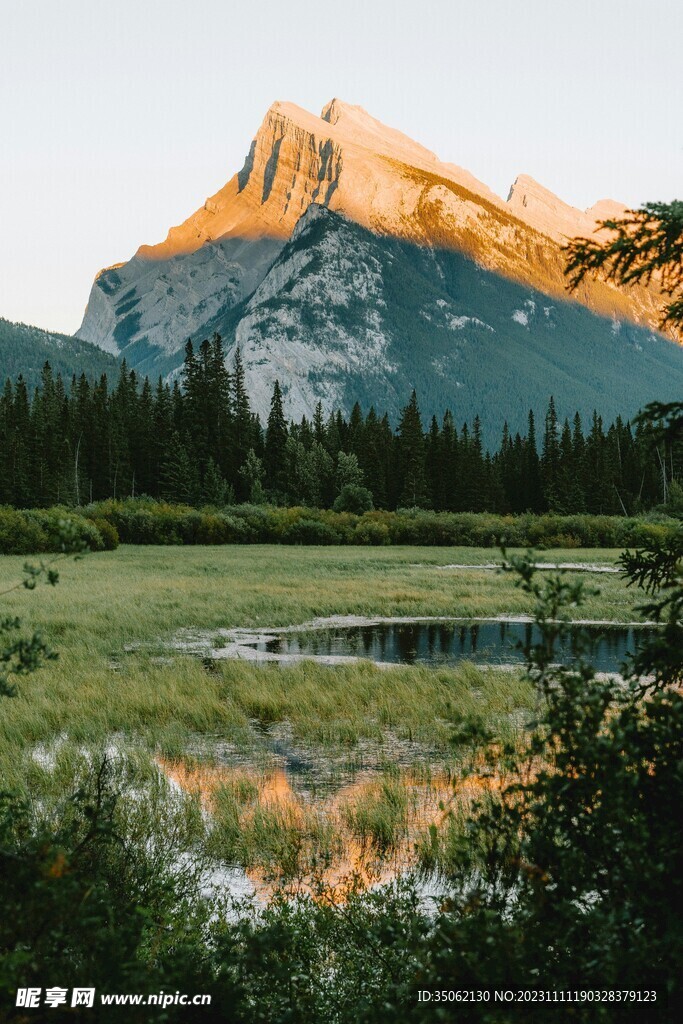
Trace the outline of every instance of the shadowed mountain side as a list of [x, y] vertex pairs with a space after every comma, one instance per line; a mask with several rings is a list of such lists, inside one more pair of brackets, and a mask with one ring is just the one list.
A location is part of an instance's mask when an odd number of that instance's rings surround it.
[[[138, 252], [128, 263], [102, 271], [92, 289], [88, 305], [88, 340], [115, 354], [126, 357], [132, 367], [141, 368], [139, 354], [154, 348], [171, 356], [227, 304], [236, 305], [252, 292], [283, 245], [283, 239], [268, 237], [252, 238], [228, 237], [215, 241], [205, 242], [196, 250], [163, 258], [150, 258]], [[170, 369], [177, 363], [171, 358]]]
[[[566, 260], [560, 246], [581, 231], [592, 235], [592, 213], [584, 214], [562, 203], [560, 211], [552, 210], [559, 224], [551, 229], [552, 218], [548, 207], [540, 213], [533, 203], [530, 208], [534, 219], [531, 224], [519, 218], [522, 210], [528, 218], [530, 211], [519, 202], [519, 181], [531, 182], [537, 191], [553, 196], [530, 179], [522, 175], [512, 188], [509, 201], [504, 206], [438, 174], [388, 160], [403, 181], [411, 182], [419, 191], [411, 221], [412, 231], [407, 230], [397, 236], [440, 249], [451, 249], [469, 256], [483, 266], [521, 284], [526, 284], [560, 300], [567, 299]], [[657, 303], [661, 298], [653, 286], [634, 285], [627, 288], [592, 277], [586, 277], [572, 298], [598, 314], [628, 319], [645, 326], [656, 326], [658, 322]], [[609, 200], [591, 209], [606, 217], [623, 215], [624, 208]], [[371, 226], [383, 234], [394, 235], [390, 218], [385, 219], [378, 215]]]
[[543, 413], [551, 393], [555, 395], [560, 415], [572, 415], [577, 408], [587, 418], [596, 407], [603, 416], [630, 415], [650, 399], [675, 399], [683, 385], [683, 349], [655, 333], [623, 320], [600, 317], [568, 298], [557, 299], [496, 274], [456, 251], [426, 248], [404, 241], [375, 235], [329, 210], [311, 208], [253, 295], [236, 309], [224, 309], [207, 327], [223, 334], [230, 355], [239, 343], [245, 365], [249, 392], [261, 417], [266, 415], [274, 379], [282, 381], [287, 414], [311, 416], [319, 399], [327, 412], [339, 405], [348, 412], [356, 400], [396, 415], [415, 386], [425, 415], [440, 414], [449, 406], [459, 422], [480, 415], [486, 440], [498, 442], [502, 421], [507, 418], [512, 430], [525, 428], [529, 406]]

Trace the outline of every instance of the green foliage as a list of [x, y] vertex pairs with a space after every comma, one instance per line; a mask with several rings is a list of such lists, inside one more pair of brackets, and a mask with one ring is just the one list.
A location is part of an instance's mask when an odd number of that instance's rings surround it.
[[278, 897], [258, 915], [246, 915], [232, 927], [226, 924], [216, 930], [214, 961], [219, 979], [230, 984], [240, 983], [240, 997], [235, 1019], [250, 1024], [284, 1024], [293, 1020], [305, 1024], [357, 1024], [381, 1024], [391, 1018], [391, 1006], [400, 992], [406, 996], [405, 1005], [416, 998], [410, 969], [415, 966], [408, 950], [418, 947], [430, 926], [420, 912], [419, 900], [411, 885], [397, 883], [376, 892], [365, 892], [360, 884], [351, 889], [342, 905], [334, 902], [323, 888], [312, 896]]
[[265, 471], [262, 460], [258, 456], [252, 447], [247, 453], [244, 461], [239, 470], [239, 475], [243, 483], [248, 503], [256, 505], [264, 504], [266, 496], [263, 485], [265, 477]]
[[644, 617], [660, 626], [655, 638], [635, 655], [631, 671], [635, 680], [646, 679], [645, 690], [653, 686], [660, 689], [674, 686], [679, 688], [683, 679], [683, 526], [665, 538], [655, 540], [633, 552], [627, 551], [622, 554], [621, 563], [630, 581], [645, 589], [651, 598], [639, 607]]
[[38, 524], [24, 513], [8, 507], [0, 507], [0, 551], [4, 554], [18, 554], [35, 553], [47, 550], [47, 538]]
[[364, 475], [355, 452], [348, 453], [343, 451], [339, 451], [337, 458], [336, 480], [340, 493], [346, 486], [363, 486]]
[[200, 510], [182, 504], [177, 505], [145, 498], [131, 499], [124, 501], [106, 501], [87, 506], [83, 511], [91, 520], [108, 522], [115, 530], [122, 543], [133, 544], [220, 544], [244, 542], [251, 539], [248, 529], [243, 522], [227, 512], [213, 508]]
[[311, 544], [316, 545], [339, 544], [341, 535], [329, 524], [311, 519], [302, 518], [287, 528], [282, 535], [282, 543], [297, 544]]
[[[522, 755], [510, 751], [505, 764], [514, 781], [489, 800], [483, 799], [461, 843], [458, 878], [468, 878], [468, 862], [475, 871], [441, 920], [431, 943], [424, 987], [461, 988], [649, 989], [657, 991], [657, 1003], [648, 1008], [647, 1020], [666, 1020], [680, 997], [680, 976], [676, 965], [683, 951], [683, 929], [674, 907], [679, 903], [682, 827], [674, 809], [682, 794], [683, 698], [673, 689], [643, 696], [641, 688], [597, 678], [589, 663], [557, 666], [554, 647], [565, 631], [568, 614], [585, 600], [583, 585], [557, 576], [537, 583], [532, 557], [511, 560], [523, 588], [533, 599], [542, 641], [528, 652], [529, 670], [542, 698], [538, 719]], [[552, 1007], [557, 1019], [640, 1021], [644, 1010], [638, 1004]], [[472, 1008], [472, 1020], [496, 1020], [485, 1007]], [[523, 1008], [510, 1008], [506, 1020], [524, 1019]], [[680, 663], [680, 648], [669, 652]]]
[[[200, 977], [194, 958], [213, 906], [201, 893], [201, 860], [191, 854], [203, 829], [199, 807], [190, 799], [169, 801], [167, 787], [157, 772], [132, 761], [95, 753], [82, 755], [73, 765], [58, 763], [49, 781], [37, 770], [33, 783], [42, 800], [31, 803], [5, 792], [0, 799], [0, 899], [4, 910], [0, 922], [0, 991], [4, 1002], [13, 1005], [17, 987], [58, 982], [63, 988], [88, 984], [103, 992], [206, 991], [207, 976]], [[146, 1009], [142, 1015], [127, 1007], [125, 1020], [161, 1019]], [[166, 1010], [163, 1019], [193, 1019], [185, 1009], [181, 1018]], [[137, 798], [131, 799], [130, 787], [136, 787]]]
[[412, 509], [361, 511], [368, 503], [368, 489], [348, 487], [343, 491], [332, 510], [245, 504], [201, 509], [144, 498], [100, 502], [84, 507], [78, 515], [65, 509], [27, 510], [0, 508], [0, 554], [21, 554], [61, 551], [60, 524], [68, 520], [78, 538], [92, 550], [112, 550], [119, 542], [127, 544], [197, 545], [209, 544], [282, 543], [496, 547], [503, 541], [512, 547], [611, 548], [669, 539], [678, 528], [678, 520], [664, 516], [632, 518], [588, 515], [498, 515], [487, 513], [451, 513]]
[[371, 511], [373, 507], [372, 493], [368, 488], [355, 484], [348, 483], [343, 485], [338, 496], [334, 501], [333, 508], [334, 512], [350, 512], [356, 515], [362, 515], [366, 512]]
[[[375, 507], [392, 509], [403, 506], [458, 512], [634, 514], [667, 503], [683, 477], [683, 445], [658, 428], [656, 419], [636, 417], [632, 426], [619, 416], [609, 427], [595, 411], [586, 435], [579, 414], [561, 423], [554, 397], [550, 398], [538, 455], [534, 411], [528, 412], [526, 433], [512, 433], [505, 422], [498, 449], [486, 451], [481, 416], [457, 428], [450, 409], [424, 433], [415, 390], [394, 433], [386, 413], [380, 418], [372, 406], [365, 415], [356, 401], [348, 420], [338, 411], [325, 420], [319, 407], [312, 422], [286, 423], [282, 391], [276, 381], [267, 430], [251, 414], [238, 352], [233, 373], [227, 371], [219, 335], [201, 343], [198, 357], [188, 341], [182, 378], [185, 385], [143, 382], [123, 364], [113, 390], [104, 376], [94, 387], [84, 375], [72, 381], [68, 394], [63, 380], [46, 363], [39, 387], [31, 398], [23, 378], [7, 383], [0, 396], [0, 501], [16, 507], [80, 506], [88, 502], [145, 495], [173, 503], [219, 507], [238, 501], [329, 508], [346, 486], [367, 488]], [[368, 506], [365, 500], [352, 509], [362, 513]]]
[[31, 554], [64, 551], [64, 530], [69, 532], [73, 540], [93, 551], [114, 549], [118, 543], [115, 528], [104, 517], [100, 517], [99, 525], [94, 520], [62, 507], [47, 509], [19, 510], [0, 506], [0, 554]]
[[101, 517], [95, 517], [90, 520], [97, 530], [102, 540], [103, 549], [109, 551], [116, 550], [120, 542], [118, 532], [113, 524], [106, 519]]
[[587, 275], [597, 274], [606, 279], [629, 285], [640, 283], [649, 284], [654, 275], [663, 294], [671, 299], [664, 307], [662, 313], [662, 326], [671, 325], [679, 331], [683, 329], [683, 200], [669, 203], [646, 203], [639, 210], [629, 211], [623, 218], [601, 221], [602, 233], [608, 232], [606, 240], [580, 238], [572, 240], [565, 248], [570, 289], [575, 290]]

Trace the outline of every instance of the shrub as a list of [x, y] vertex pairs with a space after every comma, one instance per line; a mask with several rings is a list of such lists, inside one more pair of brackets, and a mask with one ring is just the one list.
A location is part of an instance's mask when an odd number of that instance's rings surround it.
[[292, 544], [331, 545], [340, 543], [340, 534], [329, 525], [312, 519], [302, 519], [289, 527], [282, 536], [283, 543]]
[[29, 519], [24, 513], [9, 507], [0, 507], [0, 554], [21, 554], [38, 553], [48, 550], [48, 541], [46, 535], [37, 522]]
[[194, 542], [198, 544], [227, 544], [244, 542], [248, 531], [243, 523], [224, 513], [213, 513], [203, 512], [199, 523]]
[[119, 537], [118, 532], [115, 526], [107, 520], [103, 518], [95, 518], [90, 520], [96, 528], [102, 538], [103, 550], [115, 550], [119, 545]]
[[32, 554], [61, 551], [63, 546], [63, 527], [66, 522], [73, 533], [73, 541], [83, 543], [93, 552], [105, 549], [105, 542], [102, 535], [93, 522], [76, 513], [61, 507], [43, 510], [19, 510], [3, 507], [0, 510], [0, 554]]
[[[438, 512], [418, 508], [357, 512], [339, 507], [353, 502], [340, 501], [333, 510], [251, 504], [197, 508], [142, 497], [120, 501], [109, 500], [92, 504], [77, 513], [64, 508], [20, 511], [10, 508], [0, 508], [0, 553], [17, 554], [59, 551], [60, 523], [67, 519], [92, 550], [112, 549], [118, 543], [166, 545], [192, 545], [246, 543], [399, 545], [496, 547], [502, 542], [508, 547], [557, 547], [561, 548], [641, 546], [655, 540], [666, 540], [676, 529], [680, 520], [658, 513], [638, 518], [587, 515], [531, 514], [514, 515]], [[365, 489], [349, 484], [344, 490], [345, 497], [361, 495]]]
[[354, 540], [357, 544], [378, 546], [390, 544], [389, 529], [385, 523], [369, 520], [361, 520], [356, 527], [354, 534]]
[[360, 516], [373, 508], [372, 492], [361, 485], [347, 484], [342, 487], [339, 495], [334, 502], [333, 508], [335, 512], [351, 512]]

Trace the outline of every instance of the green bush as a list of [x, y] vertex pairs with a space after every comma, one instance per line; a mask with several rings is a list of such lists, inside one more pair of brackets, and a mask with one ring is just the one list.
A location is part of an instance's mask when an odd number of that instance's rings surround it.
[[18, 554], [39, 553], [47, 550], [47, 538], [44, 532], [36, 522], [27, 518], [26, 513], [4, 506], [0, 510], [0, 554]]
[[370, 519], [363, 518], [356, 527], [354, 535], [354, 539], [356, 543], [364, 545], [382, 546], [390, 543], [389, 529], [386, 523], [380, 522]]
[[95, 518], [90, 520], [96, 528], [101, 536], [104, 550], [115, 550], [119, 545], [119, 537], [118, 532], [115, 526], [107, 520], [103, 518]]
[[350, 512], [359, 515], [369, 511], [373, 508], [372, 494], [370, 490], [362, 486], [351, 484], [347, 484], [343, 486], [339, 495], [334, 502], [333, 509], [336, 512]]
[[243, 504], [200, 509], [144, 498], [97, 502], [75, 512], [62, 507], [24, 511], [0, 507], [0, 554], [22, 554], [58, 551], [60, 522], [72, 521], [80, 538], [93, 550], [111, 550], [119, 543], [160, 545], [283, 544], [335, 544], [497, 547], [502, 541], [507, 547], [599, 548], [636, 547], [669, 537], [679, 522], [660, 513], [639, 518], [587, 515], [462, 513], [436, 512], [419, 508], [365, 511], [361, 516], [351, 510]]
[[203, 512], [197, 529], [195, 543], [200, 544], [220, 544], [243, 543], [247, 539], [248, 529], [244, 524], [231, 516], [223, 513], [218, 513]]
[[109, 522], [115, 529], [122, 543], [165, 545], [183, 545], [225, 543], [231, 542], [238, 533], [231, 521], [216, 513], [204, 513], [188, 506], [157, 502], [152, 499], [142, 498], [116, 502], [112, 500], [88, 506], [85, 511], [92, 520]]
[[[33, 554], [58, 552], [62, 550], [63, 541], [62, 530], [64, 523], [68, 523], [73, 529], [75, 542], [80, 542], [93, 551], [102, 551], [114, 539], [110, 532], [107, 542], [93, 521], [62, 507], [34, 510], [18, 510], [6, 507], [0, 507], [0, 554]], [[110, 530], [108, 523], [105, 529]]]
[[303, 519], [288, 528], [282, 538], [284, 543], [291, 544], [332, 545], [341, 543], [340, 533], [325, 523], [310, 519]]

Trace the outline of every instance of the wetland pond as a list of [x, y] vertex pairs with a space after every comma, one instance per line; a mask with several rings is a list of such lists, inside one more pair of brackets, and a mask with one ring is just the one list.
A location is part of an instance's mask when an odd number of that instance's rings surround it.
[[[376, 622], [361, 624], [265, 631], [253, 635], [245, 631], [236, 639], [240, 651], [273, 660], [321, 659], [327, 661], [355, 659], [367, 659], [380, 664], [415, 664], [439, 667], [467, 661], [480, 665], [511, 665], [523, 663], [525, 659], [523, 647], [539, 642], [540, 635], [534, 623], [523, 621], [469, 621], [448, 621]], [[566, 640], [557, 645], [558, 662], [568, 663], [579, 656], [579, 636], [587, 637], [588, 643], [585, 655], [599, 672], [619, 673], [623, 664], [653, 632], [650, 627], [596, 624], [572, 627]]]
[[[220, 739], [188, 751], [188, 759], [158, 759], [158, 765], [170, 781], [182, 790], [198, 793], [209, 816], [216, 821], [213, 849], [225, 884], [234, 895], [254, 895], [261, 901], [278, 889], [309, 891], [321, 884], [329, 896], [342, 900], [352, 878], [372, 886], [416, 871], [427, 898], [443, 889], [451, 831], [460, 828], [472, 800], [479, 798], [484, 789], [496, 790], [507, 781], [498, 775], [463, 774], [459, 761], [440, 749], [426, 747], [406, 737], [383, 735], [380, 741], [360, 738], [353, 749], [315, 746], [295, 739], [290, 722], [254, 720], [254, 750], [241, 750]], [[524, 660], [523, 648], [541, 639], [536, 625], [525, 617], [493, 619], [416, 619], [349, 616], [317, 619], [300, 624], [185, 632], [176, 638], [175, 648], [207, 658], [288, 663], [311, 660], [330, 665], [365, 660], [382, 665], [452, 666], [465, 661], [481, 666], [519, 666]], [[653, 634], [652, 625], [605, 623], [573, 624], [557, 652], [558, 661], [569, 663], [579, 656], [582, 637], [588, 641], [585, 655], [601, 673], [620, 673], [624, 662]], [[431, 838], [434, 825], [442, 836], [436, 849]], [[515, 708], [512, 715], [519, 726], [525, 720]]]

